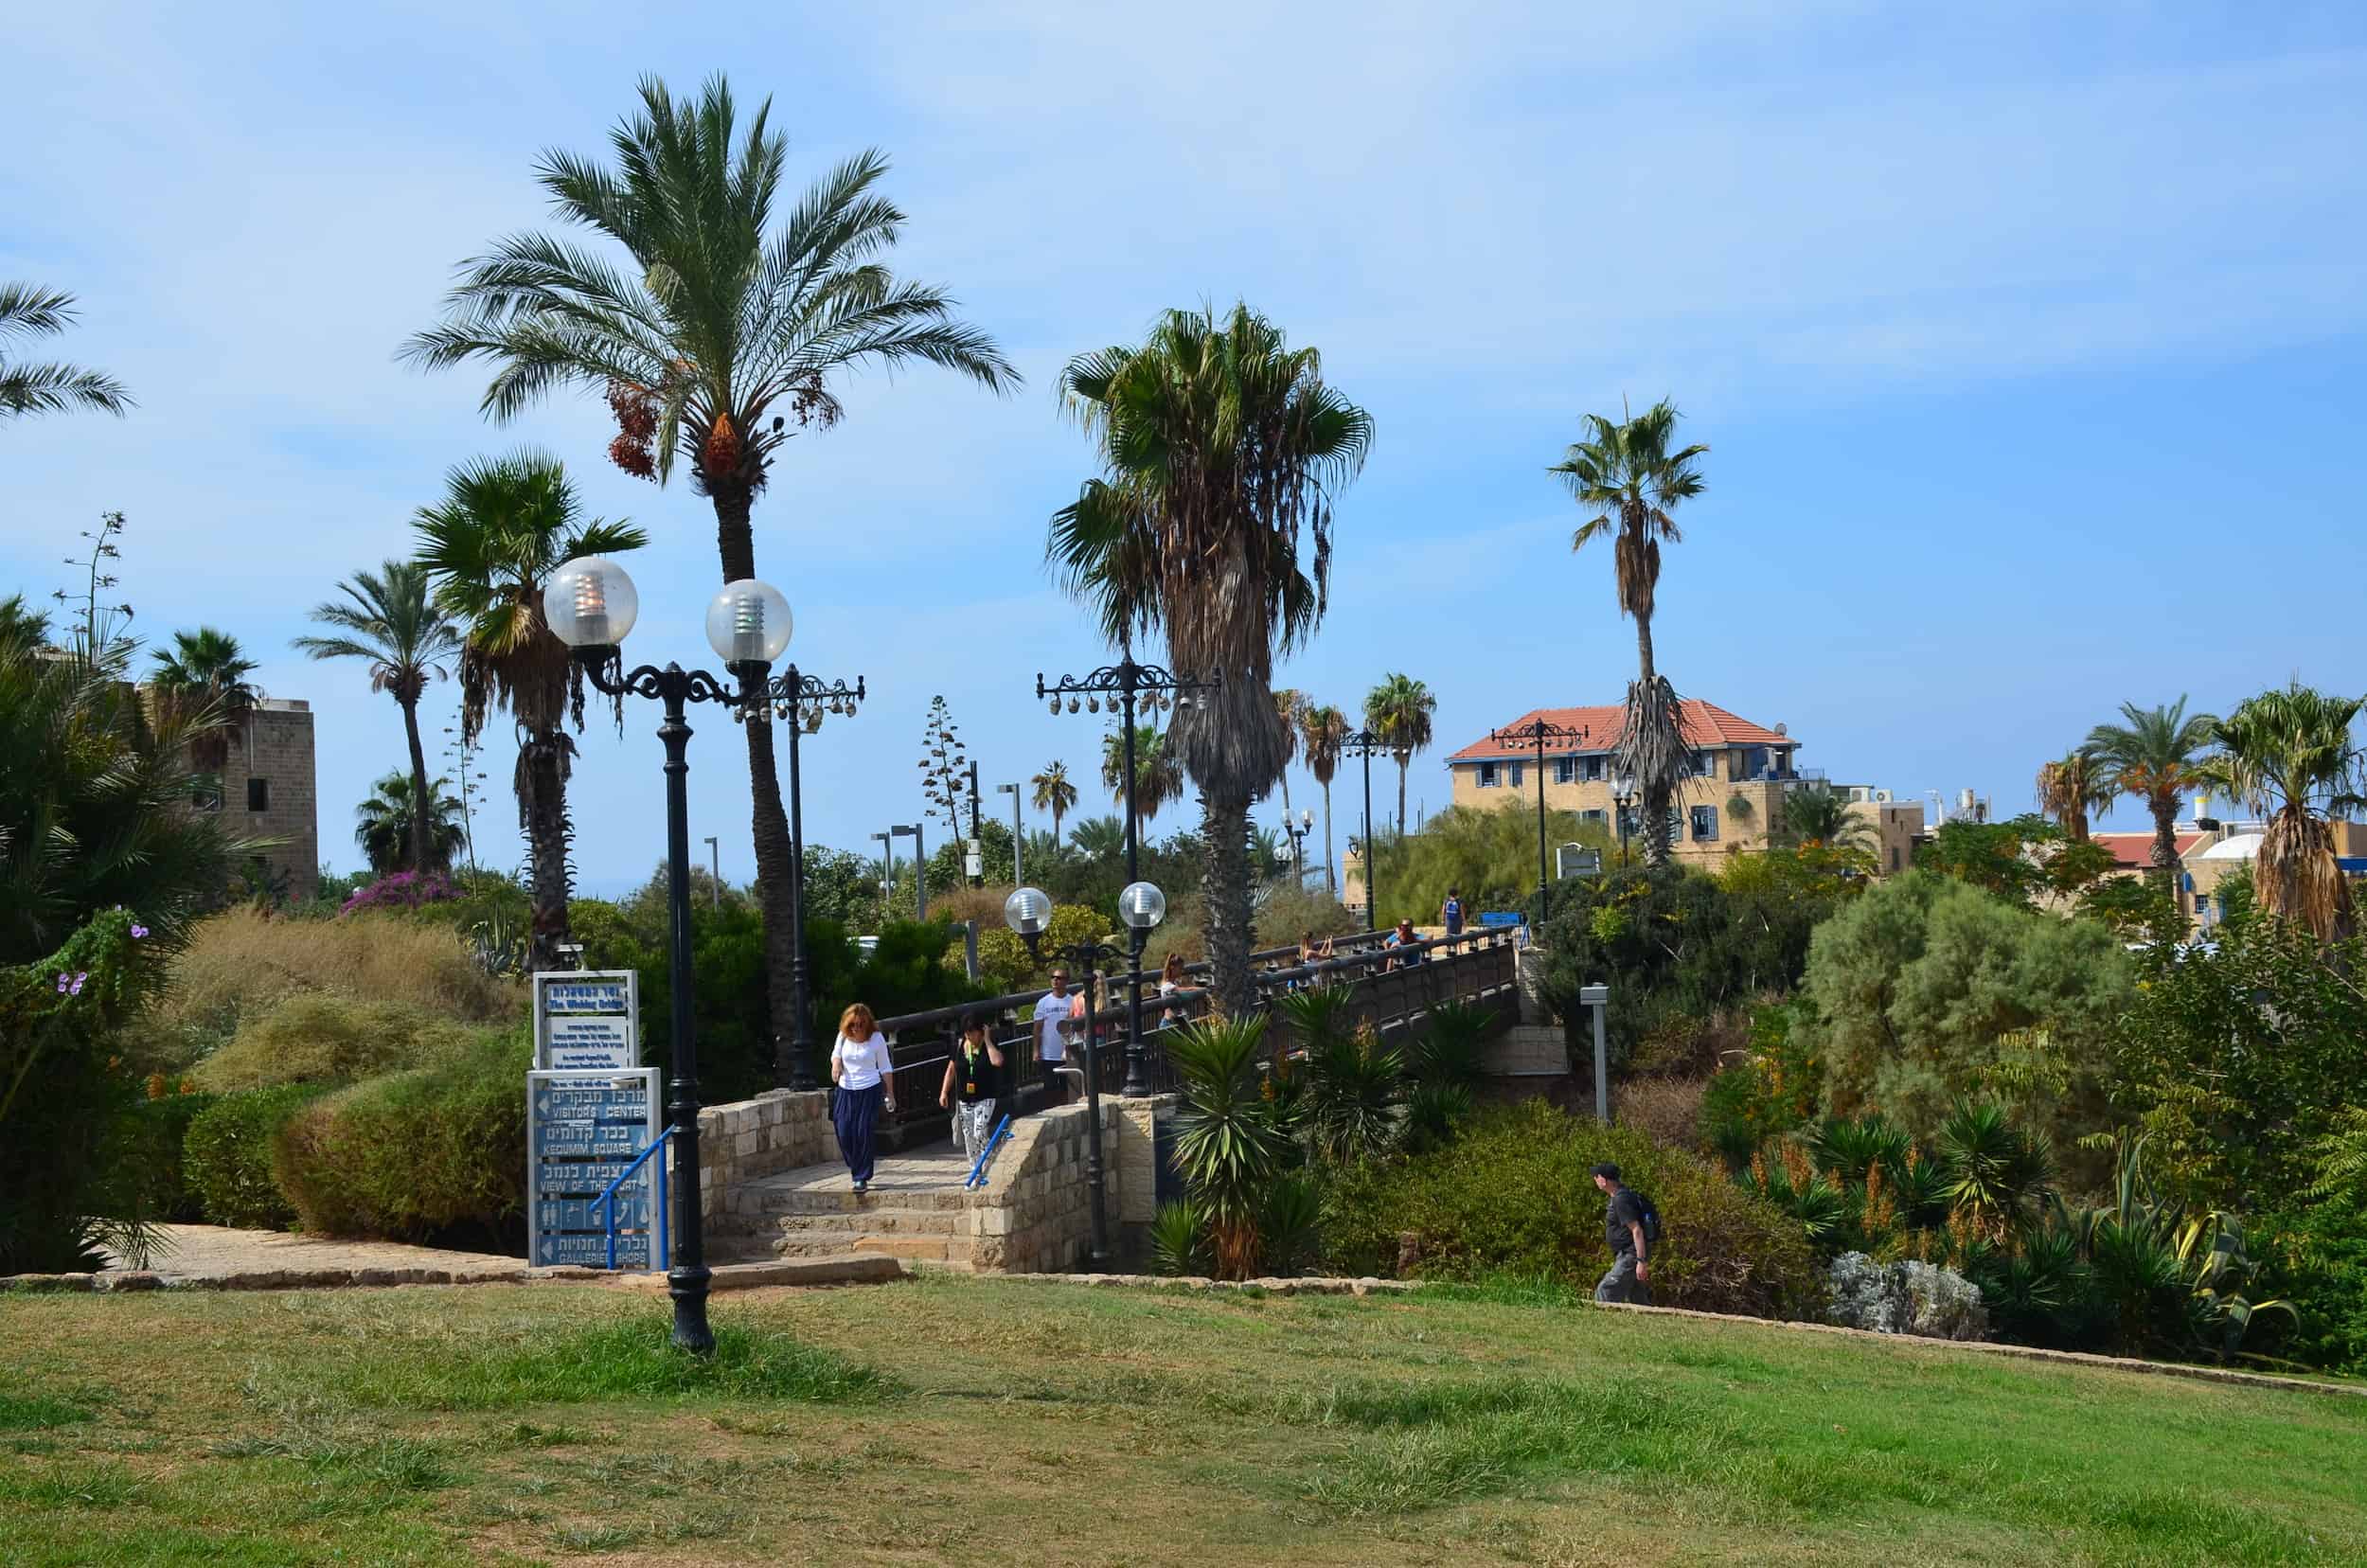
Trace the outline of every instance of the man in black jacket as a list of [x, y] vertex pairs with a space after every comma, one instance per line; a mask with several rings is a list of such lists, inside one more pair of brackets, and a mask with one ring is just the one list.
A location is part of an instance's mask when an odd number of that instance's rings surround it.
[[1645, 1200], [1622, 1185], [1620, 1167], [1614, 1164], [1603, 1163], [1591, 1167], [1594, 1184], [1607, 1197], [1607, 1240], [1614, 1255], [1612, 1265], [1595, 1288], [1594, 1299], [1599, 1302], [1626, 1302], [1651, 1305]]

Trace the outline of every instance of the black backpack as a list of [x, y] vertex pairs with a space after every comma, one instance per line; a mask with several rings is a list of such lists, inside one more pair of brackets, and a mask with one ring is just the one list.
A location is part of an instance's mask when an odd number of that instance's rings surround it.
[[1642, 1211], [1642, 1228], [1647, 1247], [1655, 1250], [1660, 1246], [1662, 1238], [1662, 1226], [1657, 1208], [1648, 1197], [1631, 1188], [1629, 1192], [1636, 1200]]

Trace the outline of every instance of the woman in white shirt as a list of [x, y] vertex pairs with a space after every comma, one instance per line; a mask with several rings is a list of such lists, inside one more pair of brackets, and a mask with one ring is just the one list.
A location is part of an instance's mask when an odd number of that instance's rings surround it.
[[830, 1059], [830, 1075], [836, 1088], [832, 1109], [834, 1128], [842, 1156], [849, 1169], [855, 1192], [866, 1191], [873, 1175], [875, 1132], [881, 1108], [894, 1112], [890, 1048], [869, 1007], [858, 1002], [844, 1010]]

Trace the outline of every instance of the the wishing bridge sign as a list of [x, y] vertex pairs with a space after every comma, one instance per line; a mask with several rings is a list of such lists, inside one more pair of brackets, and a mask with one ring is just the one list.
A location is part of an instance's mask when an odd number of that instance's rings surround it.
[[[637, 978], [632, 971], [561, 971], [532, 975], [537, 1066], [526, 1075], [532, 1264], [608, 1265], [608, 1217], [596, 1200], [656, 1139], [661, 1130], [659, 1072], [638, 1066]], [[614, 1195], [617, 1268], [653, 1272], [667, 1266], [663, 1152], [643, 1163]]]

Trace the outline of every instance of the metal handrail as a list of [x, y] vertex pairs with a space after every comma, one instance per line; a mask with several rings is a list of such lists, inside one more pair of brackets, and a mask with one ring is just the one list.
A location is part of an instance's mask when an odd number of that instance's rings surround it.
[[[674, 1124], [668, 1123], [650, 1146], [640, 1151], [627, 1167], [594, 1200], [593, 1210], [596, 1214], [605, 1206], [606, 1267], [613, 1272], [616, 1267], [617, 1227], [614, 1199], [621, 1187], [647, 1162], [663, 1149], [675, 1131]], [[666, 1208], [667, 1198], [665, 1167], [662, 1161], [656, 1168], [654, 1200], [652, 1211], [653, 1227], [671, 1237]], [[662, 1267], [666, 1260], [656, 1255], [653, 1248], [652, 1262]]]

